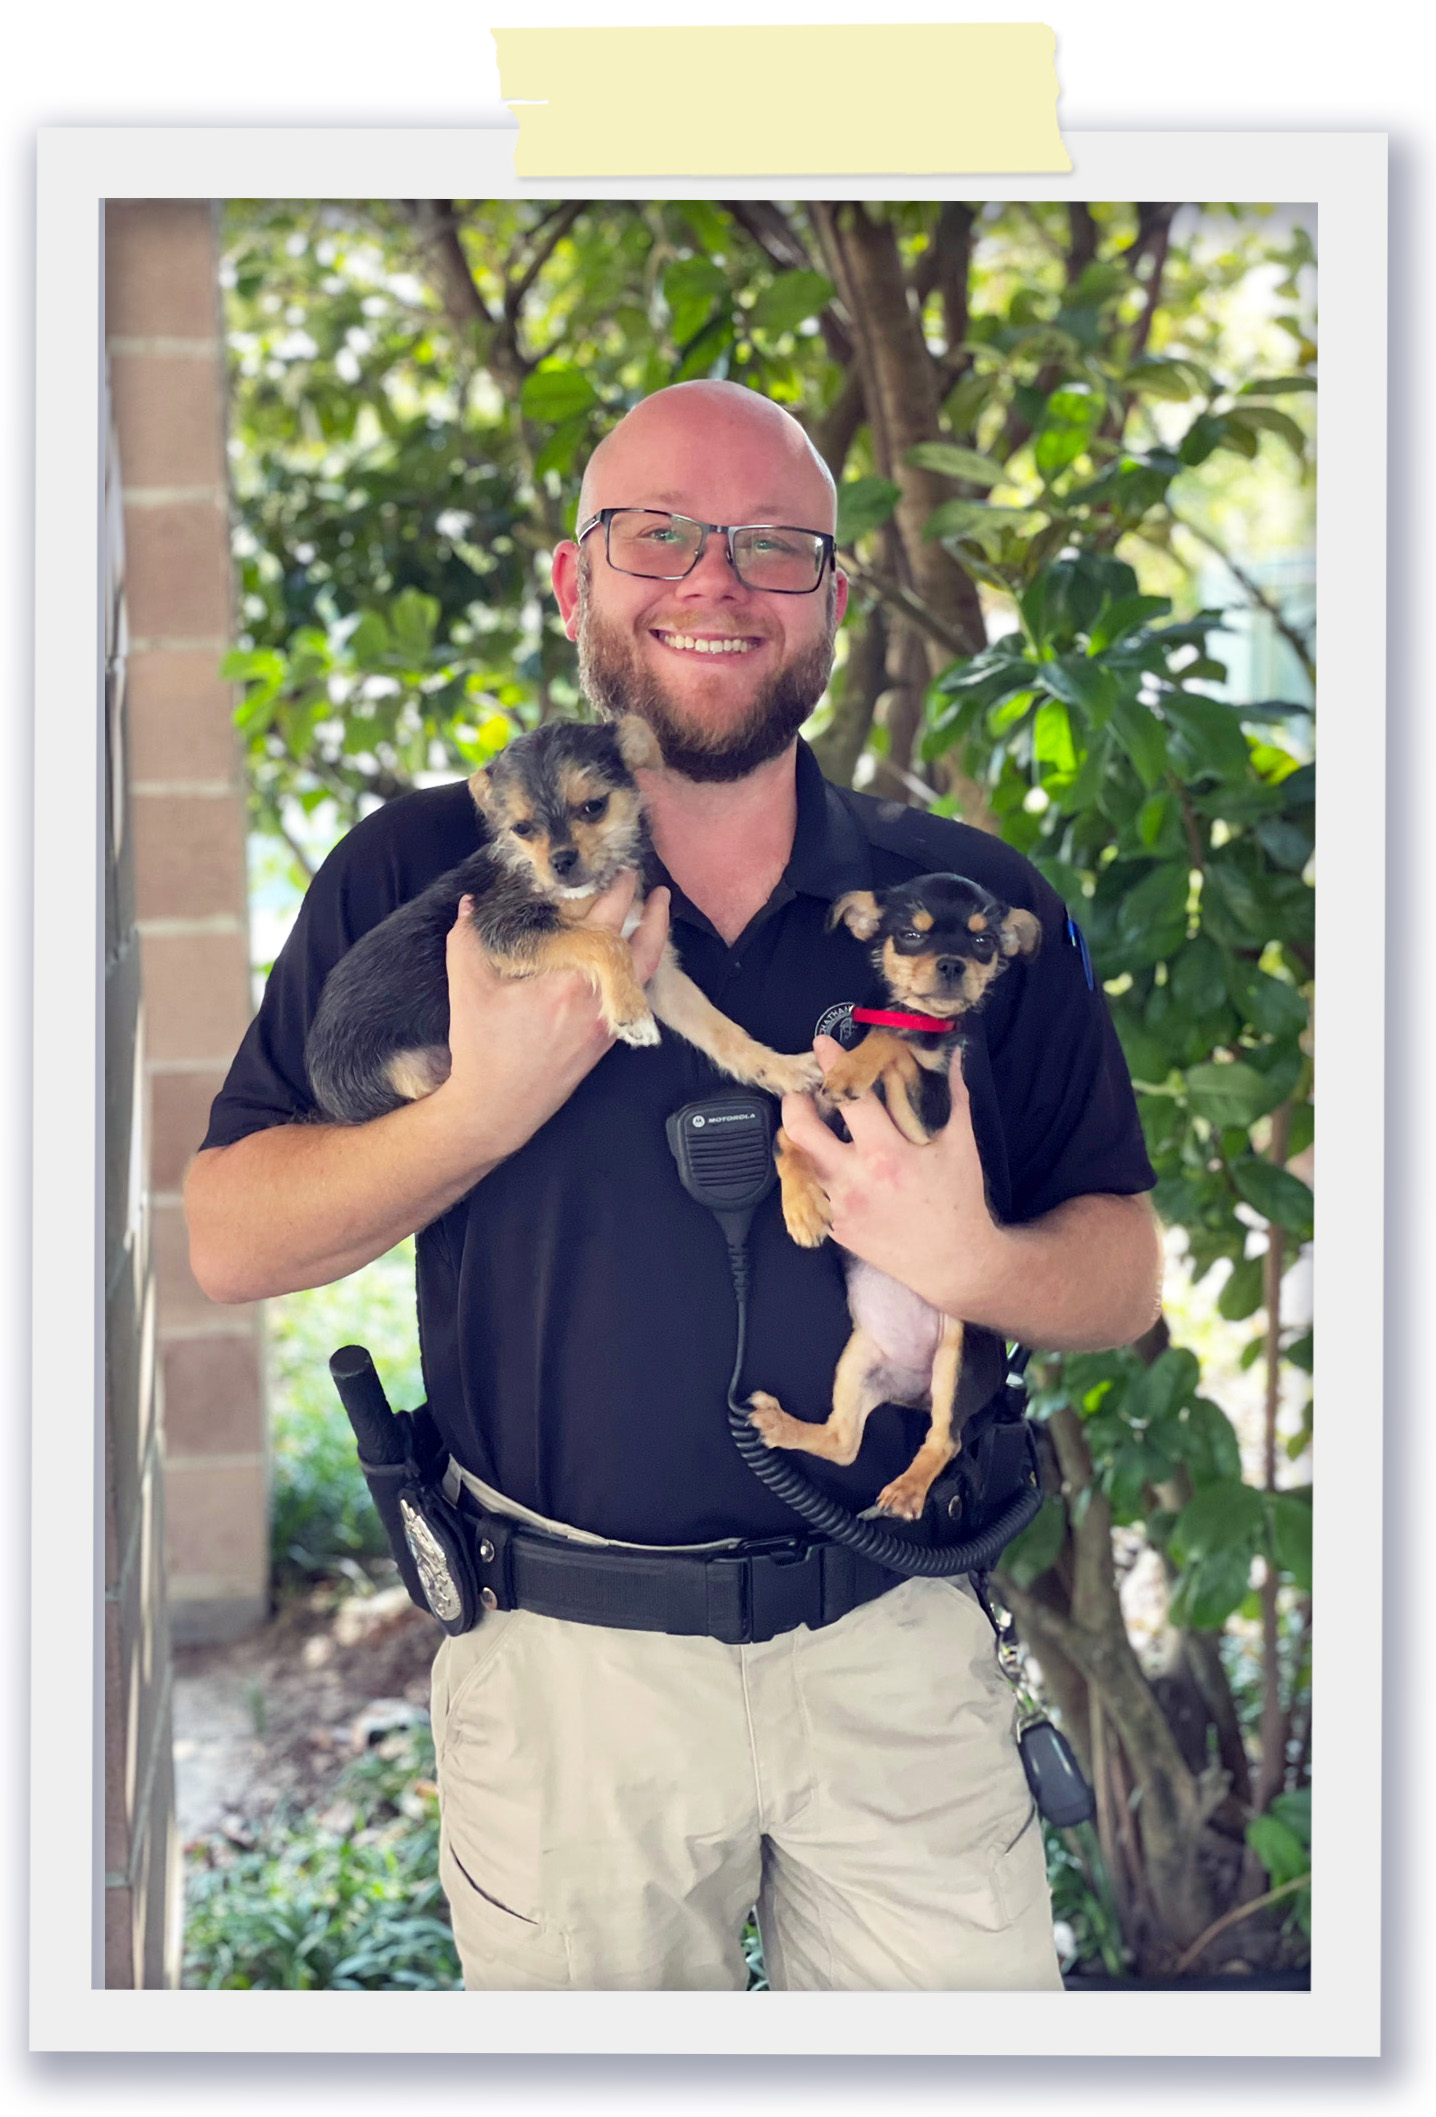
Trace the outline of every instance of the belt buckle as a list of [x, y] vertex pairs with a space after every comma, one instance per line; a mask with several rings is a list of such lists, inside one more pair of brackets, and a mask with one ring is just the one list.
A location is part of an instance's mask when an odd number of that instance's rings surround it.
[[823, 1622], [822, 1541], [800, 1536], [775, 1536], [751, 1544], [745, 1555], [748, 1562], [745, 1603], [747, 1642], [762, 1642], [805, 1624], [817, 1630]]

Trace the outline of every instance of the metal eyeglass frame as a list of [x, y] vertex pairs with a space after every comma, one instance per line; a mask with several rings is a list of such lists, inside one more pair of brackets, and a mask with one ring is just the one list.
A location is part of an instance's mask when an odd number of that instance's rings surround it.
[[[667, 510], [624, 507], [601, 508], [574, 529], [574, 542], [579, 545], [600, 524], [605, 530], [605, 556], [611, 568], [633, 578], [673, 581], [686, 578], [702, 561], [710, 533], [724, 536], [728, 562], [740, 583], [757, 594], [806, 595], [816, 593], [835, 558], [837, 540], [833, 534], [815, 531], [803, 526], [763, 523], [724, 525], [704, 522]], [[611, 558], [610, 537], [612, 517], [624, 513], [650, 514], [675, 522], [689, 522], [702, 531], [699, 547], [688, 565], [678, 574], [638, 574], [615, 564]], [[758, 588], [746, 580], [738, 564], [732, 538], [744, 529], [784, 529], [794, 534], [817, 538], [823, 547], [817, 577], [809, 589]]]

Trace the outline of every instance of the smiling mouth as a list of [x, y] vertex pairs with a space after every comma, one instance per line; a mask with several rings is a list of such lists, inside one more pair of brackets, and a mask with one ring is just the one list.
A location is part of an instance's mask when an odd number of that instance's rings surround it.
[[675, 651], [712, 656], [742, 656], [754, 651], [764, 643], [752, 636], [702, 635], [666, 631], [655, 628], [651, 635], [665, 646]]

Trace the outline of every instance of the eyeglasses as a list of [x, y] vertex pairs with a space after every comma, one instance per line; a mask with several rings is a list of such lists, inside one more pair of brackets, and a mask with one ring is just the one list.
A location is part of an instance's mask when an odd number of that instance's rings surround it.
[[830, 534], [781, 525], [718, 525], [659, 510], [604, 507], [576, 527], [575, 540], [581, 543], [596, 527], [604, 527], [608, 562], [616, 570], [639, 578], [682, 580], [699, 565], [711, 533], [724, 537], [728, 559], [739, 581], [750, 589], [768, 593], [808, 595], [817, 589], [835, 552], [835, 538]]

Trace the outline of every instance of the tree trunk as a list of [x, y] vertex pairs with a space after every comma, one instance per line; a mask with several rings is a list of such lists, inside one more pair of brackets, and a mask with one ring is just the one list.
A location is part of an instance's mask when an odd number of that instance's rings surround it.
[[919, 443], [940, 438], [941, 377], [923, 334], [920, 317], [910, 300], [892, 223], [873, 218], [863, 205], [816, 204], [811, 208], [832, 277], [848, 313], [877, 466], [902, 492], [893, 517], [902, 546], [905, 582], [963, 640], [968, 653], [978, 653], [987, 640], [977, 586], [937, 542], [923, 542], [923, 529], [932, 512], [951, 492], [950, 482], [908, 463], [907, 454]]

